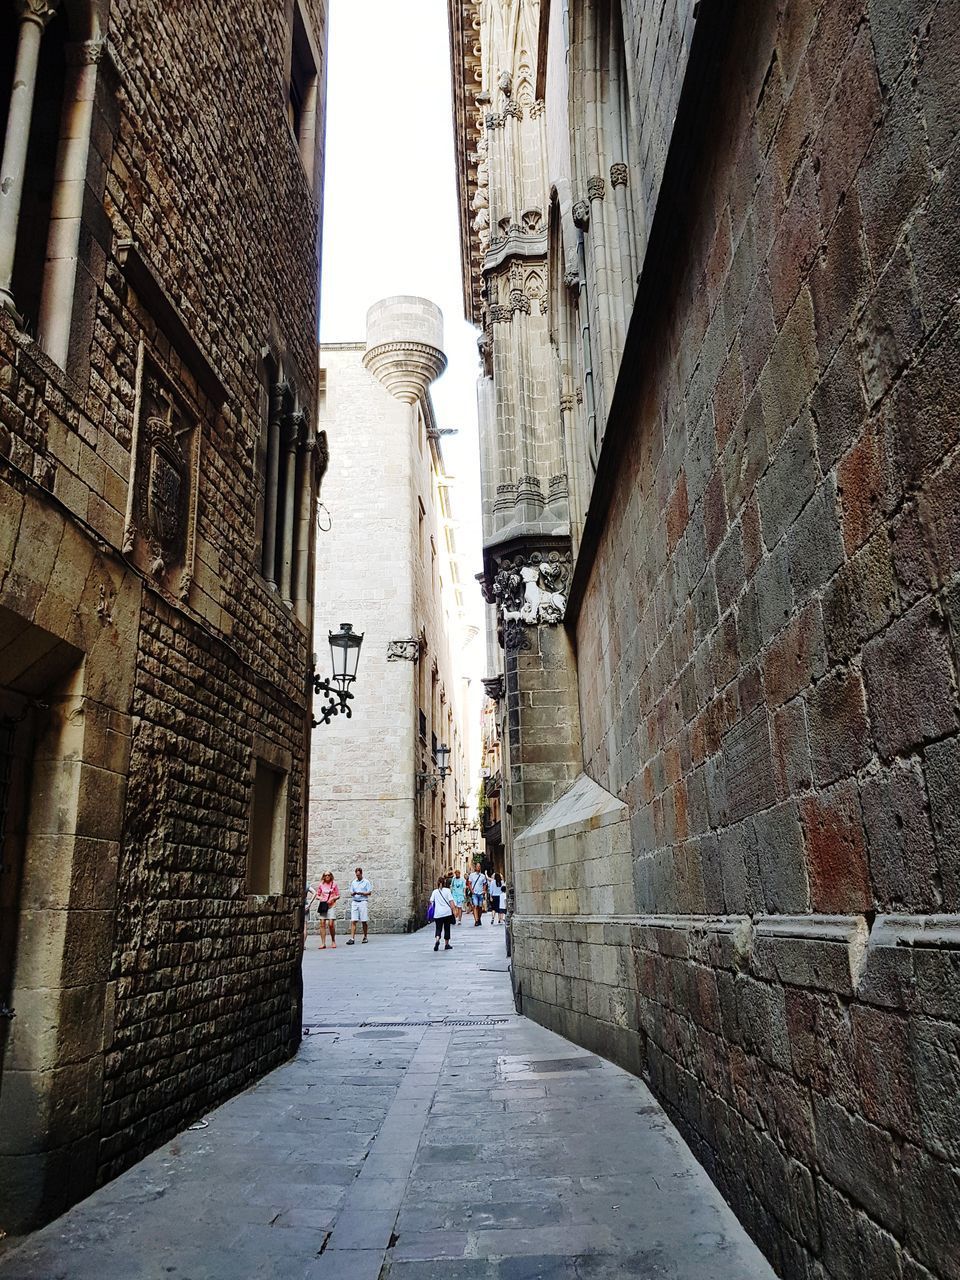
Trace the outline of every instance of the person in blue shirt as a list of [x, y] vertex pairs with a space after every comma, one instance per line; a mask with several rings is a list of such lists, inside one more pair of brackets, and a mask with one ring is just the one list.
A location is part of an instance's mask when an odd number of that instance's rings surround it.
[[362, 868], [358, 866], [355, 870], [355, 879], [350, 886], [351, 910], [351, 935], [346, 945], [355, 945], [357, 922], [362, 925], [362, 943], [368, 943], [368, 923], [369, 901], [372, 891], [372, 887], [369, 881], [364, 877]]

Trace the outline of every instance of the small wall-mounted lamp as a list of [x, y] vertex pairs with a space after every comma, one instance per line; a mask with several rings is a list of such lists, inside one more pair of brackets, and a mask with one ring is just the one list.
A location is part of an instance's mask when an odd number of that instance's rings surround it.
[[418, 772], [416, 776], [419, 792], [433, 791], [440, 785], [450, 772], [448, 763], [451, 749], [446, 745], [441, 743], [436, 750], [436, 760], [438, 768], [436, 773]]
[[467, 821], [467, 813], [468, 805], [465, 800], [459, 805], [460, 815], [459, 819], [447, 823], [446, 828], [446, 833], [448, 838], [473, 829], [476, 825]]
[[315, 695], [328, 695], [328, 702], [320, 711], [320, 719], [312, 718], [312, 726], [317, 727], [321, 722], [327, 724], [335, 715], [342, 714], [349, 718], [353, 715], [349, 703], [353, 697], [351, 687], [356, 678], [361, 646], [365, 634], [355, 634], [351, 624], [341, 623], [339, 631], [328, 633], [331, 654], [332, 674], [331, 679], [323, 680], [315, 672], [312, 678]]

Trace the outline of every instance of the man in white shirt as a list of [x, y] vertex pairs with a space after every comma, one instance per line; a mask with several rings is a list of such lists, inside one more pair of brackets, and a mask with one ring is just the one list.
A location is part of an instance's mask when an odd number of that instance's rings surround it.
[[470, 890], [472, 907], [476, 926], [481, 926], [484, 901], [484, 896], [487, 886], [487, 878], [481, 870], [475, 869], [468, 878], [468, 882]]
[[370, 882], [364, 878], [362, 867], [356, 867], [355, 872], [355, 879], [350, 886], [351, 904], [351, 936], [347, 941], [347, 945], [354, 945], [357, 926], [358, 921], [362, 927], [362, 943], [366, 943], [368, 939], [368, 904], [372, 889]]

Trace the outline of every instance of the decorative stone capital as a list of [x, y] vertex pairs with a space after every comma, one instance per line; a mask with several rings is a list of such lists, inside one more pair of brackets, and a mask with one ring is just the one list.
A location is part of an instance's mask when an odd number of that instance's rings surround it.
[[312, 453], [314, 468], [315, 489], [319, 492], [323, 479], [328, 469], [330, 457], [328, 439], [326, 431], [320, 431], [315, 438]]
[[109, 51], [108, 40], [104, 37], [71, 44], [67, 48], [66, 56], [68, 65], [76, 67], [81, 66], [99, 65], [107, 55]]
[[[492, 584], [492, 593], [499, 612], [505, 648], [526, 648], [526, 644], [517, 643], [517, 628], [541, 625], [556, 625], [563, 621], [572, 569], [571, 552], [552, 551], [546, 553], [536, 552], [510, 557], [501, 562]], [[506, 642], [509, 632], [511, 643]]]
[[417, 661], [420, 656], [420, 641], [416, 638], [388, 641], [387, 648], [387, 661]]
[[53, 17], [59, 4], [59, 0], [15, 0], [15, 6], [22, 23], [33, 23], [44, 28]]
[[497, 675], [483, 678], [481, 682], [488, 697], [493, 701], [498, 702], [502, 700], [504, 696], [504, 677], [502, 673]]
[[502, 644], [505, 650], [515, 652], [529, 650], [530, 644], [528, 633], [522, 623], [514, 621], [504, 622], [501, 631]]
[[297, 409], [284, 416], [281, 423], [281, 437], [285, 448], [289, 451], [293, 451], [304, 438], [307, 424], [307, 416], [304, 410]]
[[283, 416], [285, 408], [292, 394], [290, 383], [281, 380], [274, 383], [271, 388], [270, 395], [270, 416], [271, 422], [279, 422]]
[[575, 226], [579, 229], [585, 231], [588, 229], [590, 220], [590, 211], [588, 203], [582, 200], [574, 203], [572, 209], [572, 215]]
[[605, 182], [602, 177], [595, 175], [587, 179], [587, 190], [589, 200], [599, 199], [603, 199], [605, 194]]
[[619, 162], [612, 165], [610, 171], [610, 179], [613, 186], [626, 186], [628, 181], [628, 169], [625, 163]]

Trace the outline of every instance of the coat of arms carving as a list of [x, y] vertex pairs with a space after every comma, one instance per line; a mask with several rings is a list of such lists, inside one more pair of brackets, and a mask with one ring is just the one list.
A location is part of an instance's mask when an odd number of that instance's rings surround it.
[[133, 443], [132, 472], [124, 537], [124, 553], [166, 594], [186, 603], [193, 577], [199, 449], [198, 414], [141, 346], [138, 374], [138, 391]]

